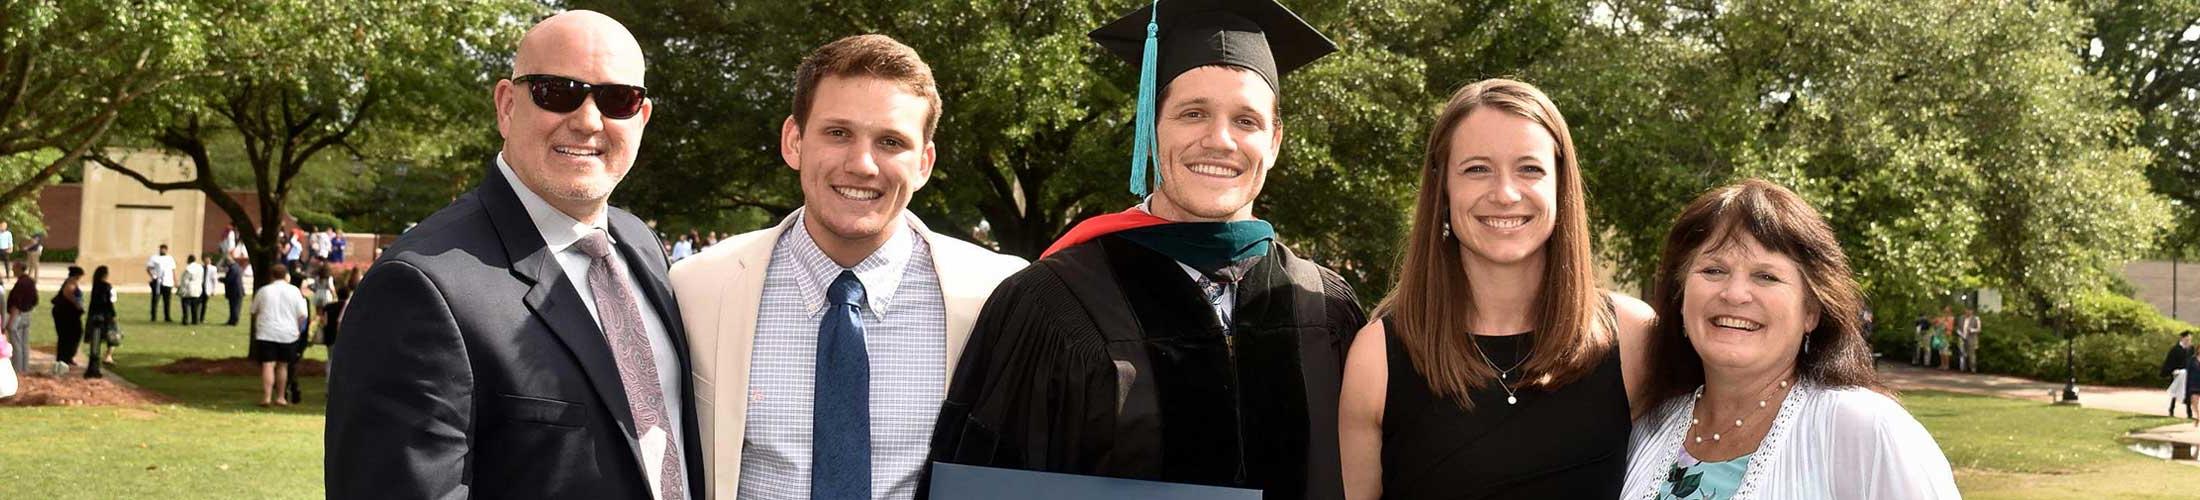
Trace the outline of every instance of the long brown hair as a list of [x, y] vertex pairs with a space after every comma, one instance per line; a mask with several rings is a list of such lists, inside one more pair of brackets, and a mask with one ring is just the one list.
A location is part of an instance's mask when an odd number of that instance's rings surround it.
[[1862, 296], [1840, 244], [1824, 218], [1802, 198], [1782, 186], [1760, 179], [1751, 179], [1703, 193], [1682, 210], [1666, 239], [1651, 291], [1652, 303], [1659, 317], [1648, 352], [1653, 364], [1645, 392], [1655, 403], [1690, 393], [1704, 381], [1702, 360], [1686, 336], [1682, 308], [1689, 265], [1700, 252], [1715, 250], [1745, 234], [1757, 241], [1767, 251], [1793, 259], [1801, 272], [1809, 296], [1805, 300], [1820, 312], [1817, 326], [1804, 334], [1807, 347], [1796, 359], [1797, 378], [1830, 387], [1855, 387], [1888, 393], [1872, 367], [1861, 324]]
[[[1449, 212], [1447, 177], [1452, 132], [1473, 112], [1484, 108], [1520, 116], [1540, 124], [1556, 142], [1556, 209], [1553, 232], [1545, 244], [1542, 286], [1535, 299], [1536, 322], [1530, 357], [1525, 361], [1524, 388], [1553, 389], [1572, 382], [1595, 368], [1613, 346], [1611, 310], [1596, 287], [1584, 196], [1577, 155], [1564, 118], [1548, 97], [1532, 85], [1507, 79], [1489, 79], [1460, 88], [1449, 100], [1430, 131], [1412, 223], [1404, 246], [1399, 282], [1377, 312], [1389, 316], [1395, 329], [1386, 333], [1399, 338], [1420, 374], [1436, 394], [1471, 410], [1470, 394], [1496, 378], [1496, 369], [1487, 365], [1466, 328], [1475, 314], [1471, 297], [1475, 286], [1463, 268], [1460, 242], [1443, 231]], [[1509, 286], [1505, 283], [1488, 283], [1483, 286]]]

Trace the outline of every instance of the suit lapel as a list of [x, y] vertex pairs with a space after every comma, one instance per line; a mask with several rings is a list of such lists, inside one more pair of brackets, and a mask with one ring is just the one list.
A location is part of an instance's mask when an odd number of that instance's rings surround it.
[[511, 272], [518, 278], [532, 285], [522, 301], [572, 354], [607, 411], [614, 417], [637, 460], [640, 455], [635, 439], [631, 410], [613, 356], [600, 328], [586, 309], [575, 284], [568, 280], [513, 190], [521, 187], [510, 185], [492, 162], [480, 189], [483, 206], [490, 216], [508, 256], [513, 257]]
[[713, 407], [703, 418], [712, 420], [711, 436], [702, 436], [714, 449], [715, 463], [707, 466], [716, 482], [713, 488], [720, 498], [733, 498], [739, 483], [749, 397], [750, 369], [761, 299], [771, 256], [781, 235], [792, 228], [800, 209], [774, 227], [758, 234], [749, 235], [733, 248], [733, 272], [724, 279], [722, 291], [716, 295], [718, 302], [710, 305], [717, 308], [713, 352], [695, 352], [695, 356], [710, 358], [715, 368]]

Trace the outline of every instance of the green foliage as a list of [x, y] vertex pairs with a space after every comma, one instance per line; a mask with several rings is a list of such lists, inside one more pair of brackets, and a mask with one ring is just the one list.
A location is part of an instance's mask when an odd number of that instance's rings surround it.
[[2079, 379], [2082, 383], [2142, 387], [2160, 387], [2167, 382], [2158, 373], [2167, 349], [2177, 341], [2176, 335], [2153, 333], [2080, 336], [2075, 343]]
[[0, 2], [0, 206], [35, 198], [36, 190], [103, 143], [125, 111], [152, 93], [180, 80], [211, 73], [203, 66], [205, 25], [187, 2], [161, 1], [116, 2], [103, 0], [44, 0]]
[[2107, 293], [2096, 293], [2079, 297], [2067, 320], [2071, 329], [2081, 335], [2175, 335], [2182, 332], [2194, 330], [2194, 325], [2170, 318], [2157, 311], [2152, 305], [2129, 297]]
[[1979, 363], [1981, 370], [2045, 380], [2059, 380], [2069, 377], [2068, 352], [2073, 349], [2080, 383], [2135, 386], [2155, 386], [2163, 382], [2158, 370], [2168, 347], [2175, 343], [2178, 333], [2194, 329], [2193, 325], [2164, 317], [2149, 305], [2127, 297], [2102, 293], [2082, 296], [2067, 314], [2067, 331], [2075, 337], [2073, 346], [2063, 334], [2018, 314], [1983, 314]]
[[341, 226], [341, 220], [329, 214], [300, 207], [290, 210], [291, 214], [298, 224], [304, 227], [316, 228]]
[[[1592, 195], [1593, 220], [1626, 279], [1639, 280], [1651, 269], [1673, 215], [1698, 192], [1743, 177], [1764, 177], [1789, 186], [1817, 206], [1832, 224], [1866, 289], [1876, 302], [1927, 302], [1955, 289], [1996, 285], [2047, 304], [2067, 302], [2069, 293], [2098, 290], [2120, 261], [2133, 257], [2166, 221], [2166, 205], [2142, 183], [2146, 151], [2124, 146], [2116, 137], [2130, 130], [2131, 117], [2113, 110], [2106, 80], [2081, 73], [2075, 51], [2085, 19], [2065, 7], [1989, 1], [1874, 3], [1822, 1], [1677, 2], [1648, 0], [1612, 2], [1590, 12], [1568, 48], [1529, 71], [1529, 79], [1545, 83], [1573, 119]], [[2041, 315], [2050, 307], [2026, 307]]]
[[2200, 201], [2200, 3], [2187, 0], [2065, 0], [2067, 4], [2090, 19], [2089, 28], [2082, 34], [2086, 43], [2076, 48], [2088, 72], [2107, 78], [2120, 106], [2138, 115], [2138, 125], [2127, 141], [2154, 153], [2145, 170], [2154, 190], [2182, 205], [2177, 230], [2165, 236], [2167, 246], [2181, 255], [2192, 256], [2200, 247], [2200, 220], [2190, 215], [2190, 208]]
[[61, 249], [49, 248], [40, 254], [40, 262], [71, 264], [75, 263], [78, 250], [74, 248]]
[[[2065, 358], [2065, 337], [2021, 316], [2006, 314], [1982, 314], [1982, 330], [1978, 362], [1982, 371], [2022, 376], [2042, 380], [2060, 380], [2066, 378], [2069, 373]], [[2081, 379], [2088, 383], [2096, 383], [2096, 379]]]
[[[479, 168], [484, 156], [451, 161], [456, 154], [471, 152], [487, 126], [492, 70], [516, 44], [521, 20], [541, 7], [519, 0], [423, 3], [402, 0], [249, 2], [204, 0], [177, 3], [183, 17], [207, 20], [205, 65], [216, 73], [182, 82], [148, 98], [155, 104], [130, 115], [124, 133], [192, 160], [192, 179], [162, 183], [132, 175], [154, 190], [190, 189], [203, 192], [237, 224], [258, 275], [264, 278], [281, 228], [275, 223], [286, 214], [295, 193], [333, 209], [363, 197], [368, 203], [398, 201], [384, 192], [354, 197], [373, 188], [390, 171], [402, 175], [415, 169], [448, 168], [462, 172]], [[242, 189], [258, 196], [258, 211], [251, 214], [229, 191]], [[125, 166], [102, 160], [107, 167], [131, 175]], [[249, 16], [254, 23], [215, 21]]]
[[[2145, 171], [2160, 189], [2165, 165], [2187, 165], [2190, 112], [2189, 3], [2152, 1], [1854, 3], [1842, 1], [1307, 1], [1291, 5], [1345, 50], [1293, 76], [1284, 95], [1287, 146], [1259, 208], [1295, 246], [1343, 271], [1370, 298], [1387, 287], [1427, 121], [1436, 102], [1458, 84], [1493, 76], [1517, 76], [1548, 89], [1573, 124], [1591, 192], [1592, 221], [1623, 281], [1641, 281], [1675, 210], [1701, 190], [1742, 177], [1767, 177], [1800, 191], [1831, 219], [1870, 296], [1882, 303], [1924, 302], [1967, 287], [2001, 287], [2029, 315], [2046, 316], [2109, 284], [2117, 263], [2144, 253], [2176, 209], [2147, 189]], [[702, 0], [582, 1], [559, 6], [599, 9], [626, 22], [644, 43], [659, 111], [637, 168], [615, 200], [674, 230], [751, 230], [800, 205], [800, 193], [776, 152], [778, 125], [789, 109], [793, 66], [815, 46], [848, 34], [883, 32], [916, 47], [935, 68], [945, 100], [934, 179], [911, 206], [937, 228], [1029, 257], [1079, 219], [1130, 205], [1120, 186], [1133, 69], [1085, 41], [1084, 32], [1136, 6], [1136, 0], [1093, 2], [914, 1], [720, 2]], [[165, 145], [196, 137], [218, 165], [213, 176], [223, 188], [252, 184], [278, 200], [373, 230], [389, 232], [441, 205], [470, 183], [496, 140], [476, 118], [520, 28], [539, 8], [514, 1], [452, 3], [155, 1], [149, 17], [121, 9], [45, 9], [25, 31], [89, 12], [158, 42], [160, 60], [208, 72], [146, 98], [156, 103], [127, 123], [130, 136]], [[325, 119], [272, 123], [279, 109]], [[261, 23], [218, 23], [246, 13]]]
[[[63, 153], [52, 148], [11, 155], [0, 156], [0, 186], [21, 186], [28, 185], [40, 188], [53, 182], [54, 178], [41, 179], [36, 175], [43, 167], [61, 159]], [[32, 235], [46, 230], [41, 210], [38, 205], [36, 196], [25, 196], [10, 202], [0, 202], [0, 220], [9, 223], [11, 232], [26, 240]]]

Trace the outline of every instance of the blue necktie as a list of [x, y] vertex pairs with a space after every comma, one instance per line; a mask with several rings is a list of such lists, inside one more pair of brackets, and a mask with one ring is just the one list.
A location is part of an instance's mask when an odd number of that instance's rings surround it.
[[815, 403], [813, 408], [811, 500], [869, 499], [871, 495], [870, 425], [868, 404], [869, 364], [859, 310], [866, 297], [863, 285], [852, 271], [843, 271], [827, 289], [827, 312], [820, 324], [814, 381]]

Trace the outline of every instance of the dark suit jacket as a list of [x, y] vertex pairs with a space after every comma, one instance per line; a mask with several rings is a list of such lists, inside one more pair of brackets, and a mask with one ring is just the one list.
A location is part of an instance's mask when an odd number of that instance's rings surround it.
[[241, 268], [232, 261], [228, 261], [224, 266], [222, 282], [224, 286], [225, 297], [232, 299], [241, 298], [244, 294], [244, 285], [242, 279], [243, 273]]
[[[583, 303], [576, 284], [566, 277], [510, 185], [492, 163], [479, 186], [410, 230], [385, 252], [359, 285], [340, 328], [348, 334], [342, 348], [333, 350], [326, 424], [325, 480], [328, 498], [402, 498], [649, 499], [629, 406], [608, 343]], [[683, 450], [690, 495], [702, 491], [704, 477], [683, 324], [665, 281], [667, 266], [654, 233], [632, 214], [611, 207], [606, 224], [645, 296], [667, 329], [679, 358]]]

